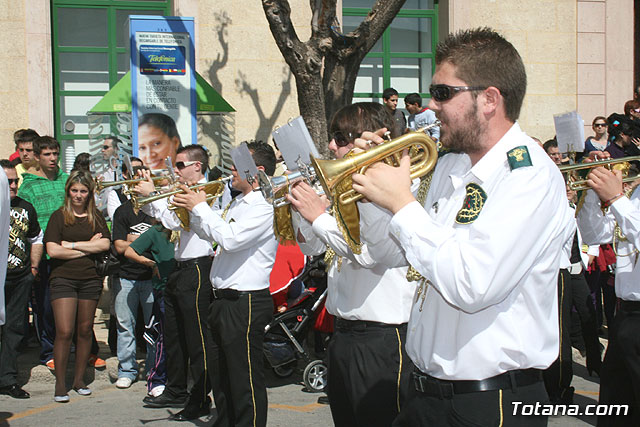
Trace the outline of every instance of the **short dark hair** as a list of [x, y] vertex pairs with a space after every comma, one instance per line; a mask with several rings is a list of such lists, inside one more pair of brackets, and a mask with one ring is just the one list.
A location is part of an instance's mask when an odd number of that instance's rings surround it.
[[395, 123], [393, 118], [386, 107], [379, 103], [367, 102], [359, 102], [344, 107], [337, 111], [332, 118], [329, 130], [332, 135], [339, 131], [352, 141], [359, 136], [364, 131], [374, 131], [384, 127], [388, 129], [391, 133], [392, 138], [397, 136]]
[[[142, 160], [139, 158], [134, 156], [130, 156], [129, 159], [132, 164], [135, 160], [135, 162], [139, 162], [143, 164], [144, 164]], [[121, 169], [122, 167], [122, 172], [125, 176], [126, 175], [128, 174], [128, 170], [125, 162], [122, 162]], [[133, 170], [134, 169], [137, 167], [133, 166]]]
[[170, 138], [177, 137], [181, 144], [180, 134], [179, 136], [176, 124], [173, 118], [165, 114], [159, 113], [147, 113], [142, 116], [139, 121], [138, 127], [145, 125], [156, 128], [160, 130], [164, 133]]
[[247, 144], [247, 148], [252, 152], [252, 156], [256, 166], [264, 166], [265, 172], [268, 176], [272, 176], [275, 171], [276, 161], [275, 152], [271, 146], [263, 141], [250, 140], [252, 141], [243, 141]]
[[10, 160], [6, 159], [0, 159], [0, 167], [2, 167], [4, 169], [15, 169], [15, 167]]
[[122, 144], [122, 142], [117, 136], [113, 135], [110, 135], [104, 138], [104, 140], [105, 142], [109, 140], [111, 141], [111, 145], [116, 151], [117, 149], [119, 144]]
[[554, 147], [557, 148], [558, 146], [558, 144], [555, 138], [553, 139], [548, 140], [543, 144], [543, 148], [547, 154], [549, 149]]
[[640, 100], [634, 99], [627, 101], [624, 105], [624, 114], [629, 117], [631, 109], [636, 109], [640, 108]]
[[50, 149], [54, 150], [55, 149], [60, 150], [60, 145], [58, 141], [54, 138], [50, 136], [40, 136], [34, 140], [33, 145], [33, 150], [36, 155], [40, 155], [43, 149]]
[[592, 126], [594, 126], [596, 122], [596, 121], [601, 120], [605, 121], [605, 124], [607, 119], [603, 116], [596, 116], [592, 121]]
[[201, 163], [202, 167], [202, 172], [205, 173], [209, 170], [209, 154], [205, 147], [201, 145], [197, 144], [189, 144], [191, 145], [182, 146], [178, 149], [176, 154], [181, 154], [179, 153], [185, 152], [187, 156], [190, 161], [197, 161]]
[[393, 88], [385, 88], [382, 94], [383, 99], [387, 100], [391, 98], [391, 96], [398, 96], [398, 91]]
[[90, 170], [91, 156], [89, 153], [84, 152], [77, 155], [74, 161], [73, 168], [72, 166], [72, 171], [75, 170], [81, 170], [88, 171]]
[[436, 66], [449, 61], [455, 68], [456, 76], [470, 86], [487, 87], [493, 86], [497, 88], [504, 99], [506, 116], [510, 121], [515, 122], [519, 116], [522, 104], [526, 91], [527, 80], [525, 67], [520, 55], [513, 45], [491, 28], [485, 27], [467, 30], [451, 34], [442, 42], [438, 44], [436, 51]]
[[14, 132], [13, 136], [16, 149], [19, 143], [30, 142], [36, 141], [34, 140], [40, 136], [35, 130], [28, 128], [30, 129], [20, 129]]
[[405, 105], [408, 104], [417, 104], [420, 108], [422, 105], [422, 100], [421, 96], [417, 93], [412, 93], [407, 95], [404, 99]]

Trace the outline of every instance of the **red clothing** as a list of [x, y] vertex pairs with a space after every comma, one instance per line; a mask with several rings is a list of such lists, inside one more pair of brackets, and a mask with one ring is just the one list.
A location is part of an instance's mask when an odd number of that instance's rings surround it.
[[274, 264], [270, 277], [270, 291], [274, 301], [274, 305], [276, 309], [281, 306], [287, 304], [287, 289], [293, 279], [297, 277], [303, 271], [305, 264], [305, 257], [297, 245], [284, 245], [280, 244], [278, 247]]

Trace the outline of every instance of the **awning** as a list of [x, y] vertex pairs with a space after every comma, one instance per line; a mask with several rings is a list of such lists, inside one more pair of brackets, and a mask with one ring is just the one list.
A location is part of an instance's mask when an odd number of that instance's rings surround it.
[[[130, 113], [132, 104], [131, 99], [131, 75], [129, 71], [117, 82], [87, 114], [105, 114]], [[196, 81], [197, 113], [220, 113], [235, 112], [235, 110], [209, 83], [196, 72]]]

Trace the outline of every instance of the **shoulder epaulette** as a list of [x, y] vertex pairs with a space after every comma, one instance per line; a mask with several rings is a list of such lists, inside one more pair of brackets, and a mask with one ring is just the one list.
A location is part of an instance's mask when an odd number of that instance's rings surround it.
[[507, 152], [507, 156], [510, 168], [512, 170], [516, 169], [521, 167], [532, 166], [532, 163], [529, 152], [527, 147], [523, 145], [514, 148]]

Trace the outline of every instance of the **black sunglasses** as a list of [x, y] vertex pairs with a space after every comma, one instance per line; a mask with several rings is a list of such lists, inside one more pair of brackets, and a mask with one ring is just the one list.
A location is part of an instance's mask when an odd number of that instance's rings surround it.
[[333, 132], [332, 139], [336, 141], [335, 142], [338, 147], [344, 147], [351, 143], [354, 139], [360, 136], [360, 134], [344, 133], [340, 131]]
[[605, 123], [597, 123], [592, 126], [596, 127], [605, 127], [608, 125]]
[[19, 180], [18, 178], [14, 179], [7, 178], [8, 180], [9, 185], [14, 184], [18, 184]]
[[107, 150], [113, 147], [110, 146], [108, 145], [103, 145], [102, 148], [103, 150]]
[[448, 100], [460, 92], [467, 91], [485, 90], [487, 87], [471, 86], [452, 86], [441, 84], [435, 85], [430, 85], [429, 90], [431, 96], [435, 101], [440, 102]]

